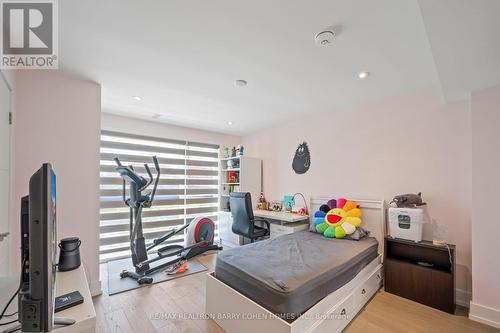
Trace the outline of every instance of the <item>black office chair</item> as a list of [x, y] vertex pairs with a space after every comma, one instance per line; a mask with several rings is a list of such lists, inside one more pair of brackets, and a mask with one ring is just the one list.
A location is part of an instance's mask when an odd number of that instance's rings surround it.
[[[251, 243], [253, 243], [255, 239], [267, 236], [270, 234], [270, 223], [266, 220], [254, 217], [252, 208], [251, 195], [247, 192], [234, 192], [230, 194], [230, 205], [232, 217], [233, 218], [232, 229], [233, 233], [243, 236], [250, 239]], [[256, 225], [255, 225], [255, 221], [263, 222], [268, 227], [266, 228]]]

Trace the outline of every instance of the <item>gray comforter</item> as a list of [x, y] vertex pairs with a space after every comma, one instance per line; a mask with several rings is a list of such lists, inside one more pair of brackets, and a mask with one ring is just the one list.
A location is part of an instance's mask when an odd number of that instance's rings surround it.
[[223, 251], [218, 254], [216, 262], [215, 273], [217, 278], [274, 313], [286, 319], [292, 320], [304, 312], [326, 296], [343, 286], [353, 278], [370, 262], [377, 257], [378, 241], [370, 237], [357, 241], [341, 239], [330, 239], [308, 231], [304, 231]]

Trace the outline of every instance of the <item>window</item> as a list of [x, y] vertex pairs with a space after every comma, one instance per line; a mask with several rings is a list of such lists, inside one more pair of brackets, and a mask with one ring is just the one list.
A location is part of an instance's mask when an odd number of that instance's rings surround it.
[[[157, 155], [160, 164], [161, 176], [152, 208], [142, 211], [144, 233], [147, 245], [170, 229], [179, 227], [191, 221], [194, 217], [202, 215], [211, 218], [217, 225], [217, 214], [219, 203], [219, 146], [193, 142], [158, 138], [107, 131], [102, 130], [101, 135], [100, 183], [100, 261], [104, 262], [130, 255], [129, 238], [129, 209], [122, 200], [122, 180], [115, 170], [114, 158], [118, 157], [124, 165], [134, 165], [135, 170], [146, 177], [146, 173], [143, 164], [153, 165], [152, 156]], [[183, 233], [168, 239], [164, 244], [183, 242]]]

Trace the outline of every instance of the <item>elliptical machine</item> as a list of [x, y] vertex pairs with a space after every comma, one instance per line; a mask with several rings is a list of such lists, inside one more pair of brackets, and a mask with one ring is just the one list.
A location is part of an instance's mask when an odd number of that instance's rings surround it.
[[[153, 240], [152, 244], [147, 247], [143, 232], [142, 217], [142, 208], [151, 208], [160, 178], [160, 168], [157, 157], [152, 157], [155, 166], [156, 174], [152, 191], [145, 195], [141, 194], [153, 183], [153, 176], [149, 164], [143, 164], [149, 179], [146, 179], [135, 172], [133, 166], [123, 166], [118, 158], [114, 159], [117, 165], [116, 169], [122, 178], [123, 185], [122, 196], [124, 202], [130, 209], [130, 241], [131, 257], [135, 272], [125, 270], [120, 273], [121, 278], [129, 277], [135, 280], [140, 284], [151, 284], [154, 280], [149, 275], [155, 272], [191, 258], [207, 251], [214, 250], [221, 250], [222, 248], [214, 243], [215, 224], [209, 218], [203, 217], [195, 218], [189, 223], [180, 228], [167, 231], [163, 236]], [[171, 237], [187, 229], [184, 245], [167, 245], [157, 250], [157, 256], [148, 259], [148, 252]], [[168, 258], [168, 260], [152, 267], [151, 263]], [[129, 185], [129, 198], [126, 197], [127, 182]]]

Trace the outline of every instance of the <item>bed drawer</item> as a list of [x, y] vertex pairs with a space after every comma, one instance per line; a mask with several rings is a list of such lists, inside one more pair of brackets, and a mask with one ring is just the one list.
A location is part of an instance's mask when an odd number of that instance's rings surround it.
[[355, 308], [354, 298], [354, 294], [349, 294], [349, 296], [340, 304], [334, 309], [332, 313], [333, 315], [332, 317], [336, 322], [343, 323], [347, 324], [353, 316]]
[[355, 289], [354, 294], [356, 307], [362, 307], [371, 297], [381, 285], [382, 279], [382, 269], [378, 268], [362, 285]]
[[355, 310], [354, 295], [351, 293], [342, 301], [326, 313], [325, 316], [327, 318], [317, 318], [319, 319], [323, 319], [325, 320], [320, 320], [309, 330], [306, 332], [323, 333], [339, 332], [351, 321], [355, 314]]

